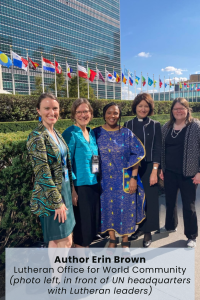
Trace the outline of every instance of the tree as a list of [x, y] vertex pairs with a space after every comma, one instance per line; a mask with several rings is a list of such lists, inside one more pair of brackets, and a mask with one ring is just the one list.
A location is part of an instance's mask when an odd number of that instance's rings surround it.
[[[58, 74], [56, 74], [56, 80], [57, 92], [57, 96], [59, 97], [66, 96], [67, 92], [66, 94], [66, 83], [63, 71], [62, 73]], [[49, 86], [49, 88], [55, 91], [55, 79]]]
[[[78, 91], [77, 76], [74, 76], [69, 82], [69, 96], [73, 98], [77, 98], [78, 96]], [[88, 88], [87, 81], [84, 79], [80, 77], [79, 78], [79, 85], [80, 97], [84, 98], [88, 98]], [[91, 99], [95, 99], [95, 96], [93, 88], [90, 85], [89, 88], [89, 98]]]
[[38, 76], [35, 76], [35, 90], [30, 93], [33, 95], [41, 95], [43, 91], [42, 86], [42, 77]]

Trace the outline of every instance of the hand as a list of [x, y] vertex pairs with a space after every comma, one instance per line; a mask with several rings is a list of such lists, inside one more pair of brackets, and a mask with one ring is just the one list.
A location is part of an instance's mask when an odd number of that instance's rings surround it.
[[72, 196], [72, 202], [74, 206], [77, 206], [78, 198], [78, 196], [75, 190], [74, 186], [73, 185]]
[[153, 170], [150, 176], [150, 186], [151, 186], [157, 183], [158, 182], [157, 171], [156, 169], [155, 171]]
[[131, 178], [129, 182], [129, 193], [132, 194], [136, 192], [137, 186], [137, 180], [136, 180], [133, 178]]
[[192, 179], [194, 184], [199, 184], [200, 182], [200, 173], [197, 173]]
[[55, 209], [55, 214], [54, 219], [55, 221], [58, 215], [58, 220], [60, 224], [61, 222], [64, 223], [67, 218], [66, 214], [66, 210], [68, 210], [65, 205], [64, 203], [59, 209]]
[[164, 180], [164, 175], [162, 170], [160, 170], [159, 176], [161, 180]]

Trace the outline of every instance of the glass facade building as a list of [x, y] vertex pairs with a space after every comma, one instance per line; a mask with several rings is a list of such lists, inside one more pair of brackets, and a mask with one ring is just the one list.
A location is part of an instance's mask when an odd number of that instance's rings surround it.
[[[56, 61], [61, 65], [64, 73], [66, 69], [66, 56], [68, 64], [72, 67], [74, 74], [77, 69], [77, 59], [80, 65], [86, 67], [88, 61], [89, 68], [96, 70], [96, 65], [104, 77], [105, 75], [105, 64], [107, 70], [112, 74], [114, 69], [120, 75], [121, 58], [120, 57], [120, 0], [67, 0], [5, 0], [7, 1], [0, 0], [1, 5], [0, 10], [0, 50], [10, 56], [10, 45], [12, 45], [12, 50], [26, 59], [26, 48], [30, 58], [41, 65], [41, 51], [45, 58], [53, 62], [55, 53]], [[23, 70], [15, 68], [15, 82], [16, 92], [24, 94], [28, 94], [28, 88], [27, 73]], [[12, 91], [12, 83], [11, 68], [7, 69], [3, 67], [3, 86], [5, 90]], [[40, 69], [30, 73], [31, 86], [31, 90], [34, 90], [35, 75], [41, 74]], [[99, 80], [99, 98], [105, 98], [105, 84]], [[121, 84], [115, 84], [115, 99], [121, 99]], [[45, 73], [45, 85], [47, 85], [54, 79], [53, 74]], [[108, 83], [107, 92], [108, 98], [113, 98], [113, 85]], [[91, 84], [94, 89], [96, 89], [96, 84]]]

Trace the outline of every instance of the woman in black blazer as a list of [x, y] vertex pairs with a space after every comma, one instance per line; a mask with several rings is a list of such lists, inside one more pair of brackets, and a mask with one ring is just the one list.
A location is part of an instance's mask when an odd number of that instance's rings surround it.
[[161, 133], [161, 128], [160, 123], [153, 120], [147, 117], [153, 115], [154, 106], [154, 102], [150, 95], [146, 93], [141, 94], [137, 95], [133, 102], [132, 107], [133, 114], [137, 114], [135, 118], [125, 123], [124, 126], [128, 128], [141, 140], [145, 147], [146, 151], [146, 156], [141, 162], [138, 172], [142, 181], [144, 188], [145, 192], [146, 204], [146, 218], [139, 226], [137, 230], [131, 237], [132, 240], [136, 240], [140, 236], [144, 234], [143, 247], [149, 247], [152, 241], [151, 232], [159, 229], [159, 214], [158, 191], [158, 179], [157, 175], [158, 169], [160, 163], [161, 151], [162, 140]]

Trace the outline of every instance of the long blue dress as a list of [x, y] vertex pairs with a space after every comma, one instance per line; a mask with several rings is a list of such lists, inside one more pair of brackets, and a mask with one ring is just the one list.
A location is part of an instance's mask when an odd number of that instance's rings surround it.
[[94, 129], [99, 149], [101, 173], [101, 231], [102, 233], [108, 230], [114, 230], [120, 235], [131, 234], [135, 232], [135, 226], [145, 219], [145, 196], [143, 186], [138, 176], [138, 185], [137, 192], [133, 194], [129, 194], [129, 182], [132, 171], [132, 167], [143, 159], [145, 155], [145, 150], [143, 145], [135, 135], [129, 129], [125, 128], [118, 129], [114, 131], [108, 131], [101, 127], [99, 127]]

